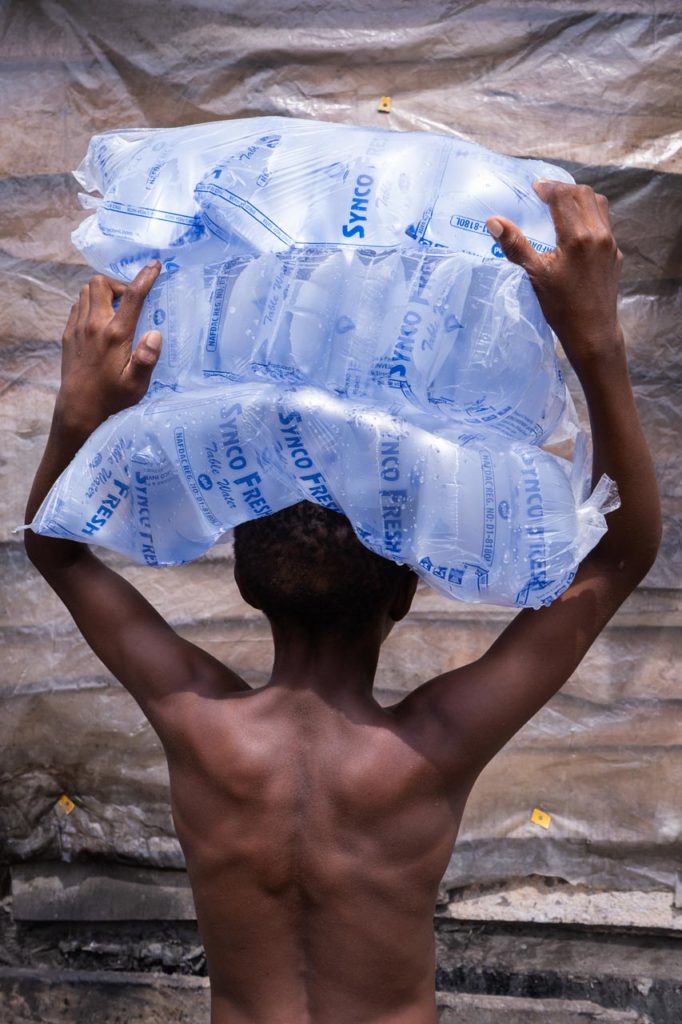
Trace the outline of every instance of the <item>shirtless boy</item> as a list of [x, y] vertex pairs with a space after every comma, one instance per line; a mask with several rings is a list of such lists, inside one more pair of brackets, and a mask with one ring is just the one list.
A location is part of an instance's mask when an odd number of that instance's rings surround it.
[[[494, 218], [487, 225], [509, 259], [525, 268], [586, 394], [593, 435], [595, 480], [605, 472], [618, 482], [622, 507], [608, 517], [609, 532], [583, 562], [572, 586], [547, 609], [522, 611], [480, 660], [426, 682], [393, 707], [381, 709], [371, 694], [381, 642], [409, 609], [416, 585], [414, 573], [365, 551], [341, 516], [306, 503], [236, 529], [235, 574], [244, 598], [269, 616], [276, 655], [270, 682], [257, 692], [208, 654], [179, 637], [137, 591], [81, 544], [26, 534], [28, 556], [67, 606], [90, 647], [139, 703], [164, 745], [169, 766], [174, 820], [187, 863], [212, 986], [211, 1024], [435, 1024], [433, 908], [470, 790], [483, 767], [567, 680], [607, 622], [652, 565], [660, 538], [660, 516], [654, 472], [632, 397], [616, 303], [621, 257], [612, 235], [606, 199], [587, 187], [547, 182], [536, 186], [555, 219], [558, 243], [553, 253], [539, 256], [512, 222]], [[85, 439], [107, 416], [138, 401], [145, 392], [162, 341], [158, 333], [148, 333], [131, 355], [131, 341], [144, 298], [159, 273], [159, 264], [146, 267], [128, 287], [98, 276], [83, 287], [64, 333], [62, 379], [49, 440], [29, 498], [27, 521]]]

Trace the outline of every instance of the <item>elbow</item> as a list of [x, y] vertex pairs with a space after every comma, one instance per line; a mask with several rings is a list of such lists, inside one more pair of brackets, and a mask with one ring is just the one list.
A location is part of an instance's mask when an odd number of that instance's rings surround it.
[[639, 575], [638, 584], [651, 571], [657, 559], [661, 544], [662, 538], [662, 527], [659, 519], [656, 529], [652, 533], [641, 545], [641, 549], [638, 553], [637, 569]]
[[35, 517], [36, 507], [30, 496], [24, 514], [24, 523], [22, 537], [25, 552], [29, 560], [36, 568], [40, 569], [40, 557], [45, 538], [34, 532], [31, 525]]
[[49, 574], [50, 557], [49, 556], [49, 548], [46, 549], [46, 545], [49, 544], [49, 540], [36, 534], [28, 527], [24, 532], [23, 538], [25, 551], [29, 561], [39, 573], [45, 577]]
[[661, 528], [660, 523], [645, 536], [641, 536], [633, 540], [632, 544], [627, 550], [622, 552], [614, 567], [621, 575], [631, 581], [631, 589], [634, 590], [650, 572], [656, 562], [661, 543]]
[[88, 553], [87, 547], [77, 542], [40, 535], [27, 528], [24, 533], [24, 546], [28, 559], [36, 569], [53, 588], [57, 589], [58, 581], [61, 573], [68, 570]]
[[591, 562], [602, 572], [606, 572], [613, 580], [618, 582], [620, 588], [629, 592], [635, 589], [649, 573], [655, 564], [661, 544], [662, 532], [660, 516], [653, 521], [649, 522], [645, 529], [634, 529], [624, 536], [620, 534], [617, 544], [608, 532], [589, 557]]
[[657, 513], [647, 525], [647, 529], [641, 529], [639, 535], [635, 535], [634, 542], [638, 571], [640, 575], [639, 582], [650, 572], [656, 562], [661, 545], [663, 532], [660, 503], [657, 508]]
[[29, 560], [37, 569], [39, 567], [40, 553], [40, 541], [37, 535], [27, 526], [23, 533], [23, 539], [24, 549]]

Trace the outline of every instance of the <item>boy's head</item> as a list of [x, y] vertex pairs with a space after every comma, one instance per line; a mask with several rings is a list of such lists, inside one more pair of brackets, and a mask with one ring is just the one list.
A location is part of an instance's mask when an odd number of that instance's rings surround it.
[[409, 610], [417, 580], [411, 570], [372, 553], [359, 541], [346, 517], [304, 500], [280, 512], [242, 524], [234, 532], [235, 576], [242, 595], [249, 603], [263, 611], [273, 623], [289, 624], [330, 631], [356, 629], [385, 620], [386, 630]]

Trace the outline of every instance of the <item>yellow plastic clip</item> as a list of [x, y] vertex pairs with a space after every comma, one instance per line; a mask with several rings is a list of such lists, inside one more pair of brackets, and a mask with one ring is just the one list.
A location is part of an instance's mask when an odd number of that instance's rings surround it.
[[392, 102], [392, 98], [389, 96], [381, 96], [378, 107], [378, 112], [389, 113], [391, 112]]
[[531, 816], [531, 821], [535, 824], [546, 829], [550, 827], [551, 821], [551, 815], [536, 807], [533, 810]]
[[57, 804], [65, 814], [70, 815], [76, 806], [67, 794], [63, 793], [58, 800]]

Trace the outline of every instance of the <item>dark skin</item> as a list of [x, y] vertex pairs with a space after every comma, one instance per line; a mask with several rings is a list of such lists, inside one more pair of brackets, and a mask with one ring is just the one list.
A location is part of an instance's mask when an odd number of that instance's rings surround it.
[[[621, 257], [610, 230], [607, 201], [586, 187], [547, 182], [536, 186], [556, 222], [558, 245], [553, 254], [537, 255], [515, 225], [498, 217], [487, 222], [509, 259], [524, 267], [584, 389], [590, 413], [595, 453], [595, 481], [605, 471], [618, 482], [622, 506], [609, 517], [609, 532], [582, 564], [573, 585], [547, 609], [522, 611], [478, 661], [426, 682], [395, 706], [383, 710], [371, 695], [381, 642], [409, 609], [417, 580], [408, 573], [363, 631], [272, 622], [276, 657], [269, 684], [256, 692], [220, 662], [178, 636], [138, 592], [82, 545], [27, 533], [26, 548], [32, 561], [64, 602], [89, 645], [138, 702], [162, 741], [168, 759], [174, 820], [186, 859], [211, 978], [211, 1024], [435, 1024], [433, 915], [439, 881], [448, 863], [469, 792], [485, 764], [565, 683], [610, 618], [652, 565], [660, 539], [660, 513], [653, 467], [634, 404], [616, 306]], [[82, 291], [64, 332], [62, 381], [48, 444], [28, 501], [29, 522], [49, 488], [93, 429], [109, 415], [139, 400], [146, 390], [162, 339], [152, 332], [131, 355], [131, 343], [142, 303], [160, 270], [152, 264], [127, 287], [97, 276]]]

